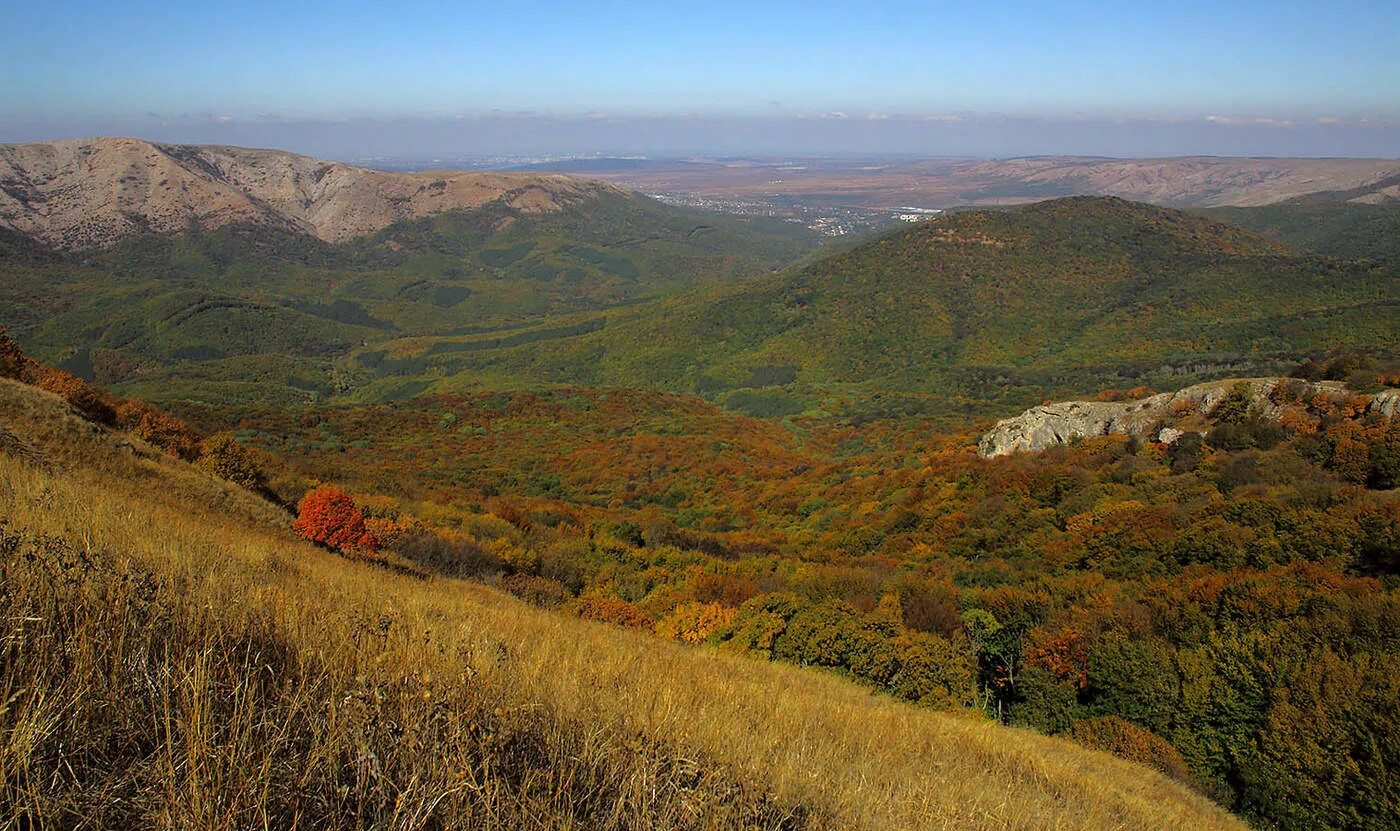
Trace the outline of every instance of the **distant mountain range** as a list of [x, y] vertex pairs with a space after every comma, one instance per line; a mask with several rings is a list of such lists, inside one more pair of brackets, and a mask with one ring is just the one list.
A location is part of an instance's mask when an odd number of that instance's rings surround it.
[[1268, 204], [1319, 192], [1348, 192], [1344, 198], [1357, 202], [1376, 203], [1400, 199], [1400, 160], [1197, 157], [1150, 159], [1110, 159], [1067, 157], [1033, 157], [984, 162], [970, 167], [962, 174], [972, 181], [1002, 182], [1005, 189], [1050, 187], [1063, 192], [1059, 195], [1109, 195], [1166, 206], [1185, 207], [1230, 205], [1249, 206]]
[[711, 200], [762, 200], [777, 204], [887, 208], [911, 205], [930, 207], [1012, 204], [1073, 195], [1108, 195], [1173, 207], [1242, 206], [1263, 205], [1315, 194], [1326, 200], [1376, 204], [1400, 199], [1400, 159], [1324, 159], [1201, 157], [1122, 159], [1086, 157], [1030, 157], [998, 160], [954, 159], [907, 160], [873, 159], [728, 159], [671, 161], [598, 158], [549, 163], [531, 168], [601, 178], [644, 192], [684, 194]]
[[525, 214], [549, 214], [625, 188], [647, 192], [683, 192], [713, 198], [876, 207], [1012, 204], [1070, 195], [1107, 195], [1175, 207], [1254, 206], [1293, 201], [1376, 205], [1400, 201], [1400, 160], [1223, 158], [1113, 159], [1073, 157], [1041, 157], [985, 161], [962, 159], [857, 163], [849, 160], [704, 160], [670, 161], [606, 157], [554, 162], [505, 173], [462, 171], [387, 172], [273, 150], [154, 143], [131, 138], [95, 138], [0, 146], [0, 231], [16, 232], [65, 251], [101, 249], [142, 234], [208, 230], [234, 224], [262, 225], [338, 244], [379, 232], [397, 222], [497, 205]]
[[0, 146], [0, 227], [27, 234], [66, 251], [106, 247], [142, 232], [177, 233], [193, 226], [206, 230], [236, 223], [248, 223], [308, 234], [324, 241], [341, 242], [375, 232], [397, 222], [449, 211], [473, 210], [496, 201], [522, 213], [547, 213], [618, 189], [605, 183], [555, 175], [445, 171], [390, 173], [278, 151], [230, 147], [159, 144], [128, 138], [90, 139]]

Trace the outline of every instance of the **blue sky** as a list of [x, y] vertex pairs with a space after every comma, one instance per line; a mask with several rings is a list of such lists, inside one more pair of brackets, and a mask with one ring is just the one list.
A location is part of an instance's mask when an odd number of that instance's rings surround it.
[[1305, 123], [1316, 132], [1371, 129], [1368, 153], [1391, 146], [1400, 110], [1400, 2], [1061, 3], [627, 3], [501, 2], [296, 3], [0, 2], [0, 141], [127, 125], [209, 129], [234, 123], [333, 124], [345, 119], [533, 119], [566, 126], [586, 118], [790, 120], [830, 117], [876, 120], [963, 118], [966, 125], [997, 118], [1100, 124], [1126, 135], [1132, 123], [1159, 121], [1282, 129]]

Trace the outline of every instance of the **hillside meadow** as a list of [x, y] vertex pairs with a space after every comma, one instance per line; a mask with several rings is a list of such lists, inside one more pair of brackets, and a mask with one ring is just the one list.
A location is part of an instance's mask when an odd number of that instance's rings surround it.
[[471, 582], [401, 575], [317, 549], [291, 536], [283, 513], [134, 439], [111, 434], [72, 416], [57, 396], [0, 380], [0, 541], [5, 575], [0, 777], [5, 825], [35, 827], [160, 827], [597, 828], [1242, 828], [1207, 799], [1157, 773], [1058, 739], [896, 702], [825, 674], [677, 644], [540, 610]]

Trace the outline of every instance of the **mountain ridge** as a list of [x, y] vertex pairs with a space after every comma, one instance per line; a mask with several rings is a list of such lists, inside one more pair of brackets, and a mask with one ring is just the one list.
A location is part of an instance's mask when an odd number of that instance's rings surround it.
[[1289, 158], [1213, 156], [1188, 156], [1136, 159], [1052, 156], [1027, 156], [986, 162], [967, 171], [970, 176], [1021, 182], [1026, 185], [1067, 187], [1084, 194], [1117, 196], [1170, 207], [1249, 206], [1265, 205], [1327, 192], [1346, 192], [1346, 198], [1361, 201], [1390, 201], [1396, 198], [1394, 178], [1400, 174], [1400, 160], [1385, 159]]
[[646, 193], [665, 193], [710, 201], [749, 201], [781, 207], [797, 204], [816, 210], [854, 206], [887, 211], [910, 205], [934, 208], [1007, 205], [1075, 195], [1108, 195], [1173, 207], [1247, 206], [1273, 204], [1295, 199], [1386, 203], [1400, 198], [1400, 159], [1201, 156], [1126, 158], [1079, 156], [1029, 156], [991, 159], [948, 158], [894, 159], [875, 157], [828, 158], [674, 159], [623, 164], [614, 159], [583, 159], [540, 166], [607, 180]]
[[1045, 397], [1092, 391], [1110, 385], [1166, 387], [1225, 374], [1265, 374], [1279, 370], [1268, 359], [1282, 354], [1291, 363], [1314, 351], [1382, 341], [1394, 323], [1394, 278], [1388, 267], [1300, 254], [1258, 234], [1186, 213], [1107, 197], [1076, 197], [1017, 208], [951, 214], [897, 231], [801, 268], [735, 285], [663, 299], [656, 308], [616, 313], [604, 328], [565, 344], [531, 344], [509, 350], [454, 356], [454, 367], [591, 384], [651, 383], [661, 389], [710, 395], [781, 398], [790, 413], [841, 390], [862, 399], [878, 391], [998, 402], [1018, 410]]
[[132, 138], [98, 138], [0, 146], [0, 226], [68, 251], [106, 247], [146, 232], [175, 233], [193, 226], [206, 230], [246, 222], [304, 233], [329, 242], [343, 242], [379, 231], [397, 222], [451, 211], [476, 209], [496, 201], [522, 213], [551, 213], [604, 193], [624, 193], [608, 183], [554, 174], [494, 173], [460, 171], [387, 172], [275, 150], [212, 145], [163, 144]]

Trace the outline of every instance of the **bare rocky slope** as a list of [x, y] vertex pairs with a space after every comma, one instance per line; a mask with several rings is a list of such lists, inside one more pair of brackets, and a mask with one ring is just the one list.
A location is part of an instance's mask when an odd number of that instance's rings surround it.
[[307, 233], [329, 242], [341, 242], [382, 229], [396, 222], [454, 210], [470, 210], [498, 200], [523, 213], [553, 212], [616, 187], [561, 175], [448, 171], [392, 173], [311, 158], [281, 151], [230, 147], [158, 144], [130, 138], [97, 138], [0, 146], [0, 228], [13, 230], [66, 250], [102, 248], [140, 232], [174, 233], [194, 225], [207, 229], [234, 223], [262, 224]]
[[963, 175], [988, 187], [1000, 181], [1007, 190], [1040, 188], [1052, 193], [1106, 194], [1164, 206], [1258, 206], [1319, 193], [1336, 194], [1340, 200], [1373, 204], [1400, 199], [1400, 160], [1386, 159], [1187, 157], [1152, 159], [1106, 159], [1071, 157], [1030, 157], [985, 162], [969, 168]]
[[1389, 389], [1369, 396], [1355, 394], [1336, 382], [1314, 382], [1283, 378], [1217, 380], [1129, 402], [1067, 401], [1032, 407], [1016, 417], [1001, 420], [979, 440], [978, 451], [984, 457], [1039, 451], [1081, 439], [1117, 434], [1149, 438], [1168, 444], [1187, 432], [1204, 432], [1217, 409], [1226, 398], [1237, 391], [1248, 394], [1248, 406], [1263, 418], [1277, 420], [1290, 410], [1304, 411], [1322, 400], [1354, 403], [1353, 411], [1360, 415], [1373, 413], [1392, 418], [1400, 412], [1400, 390]]

